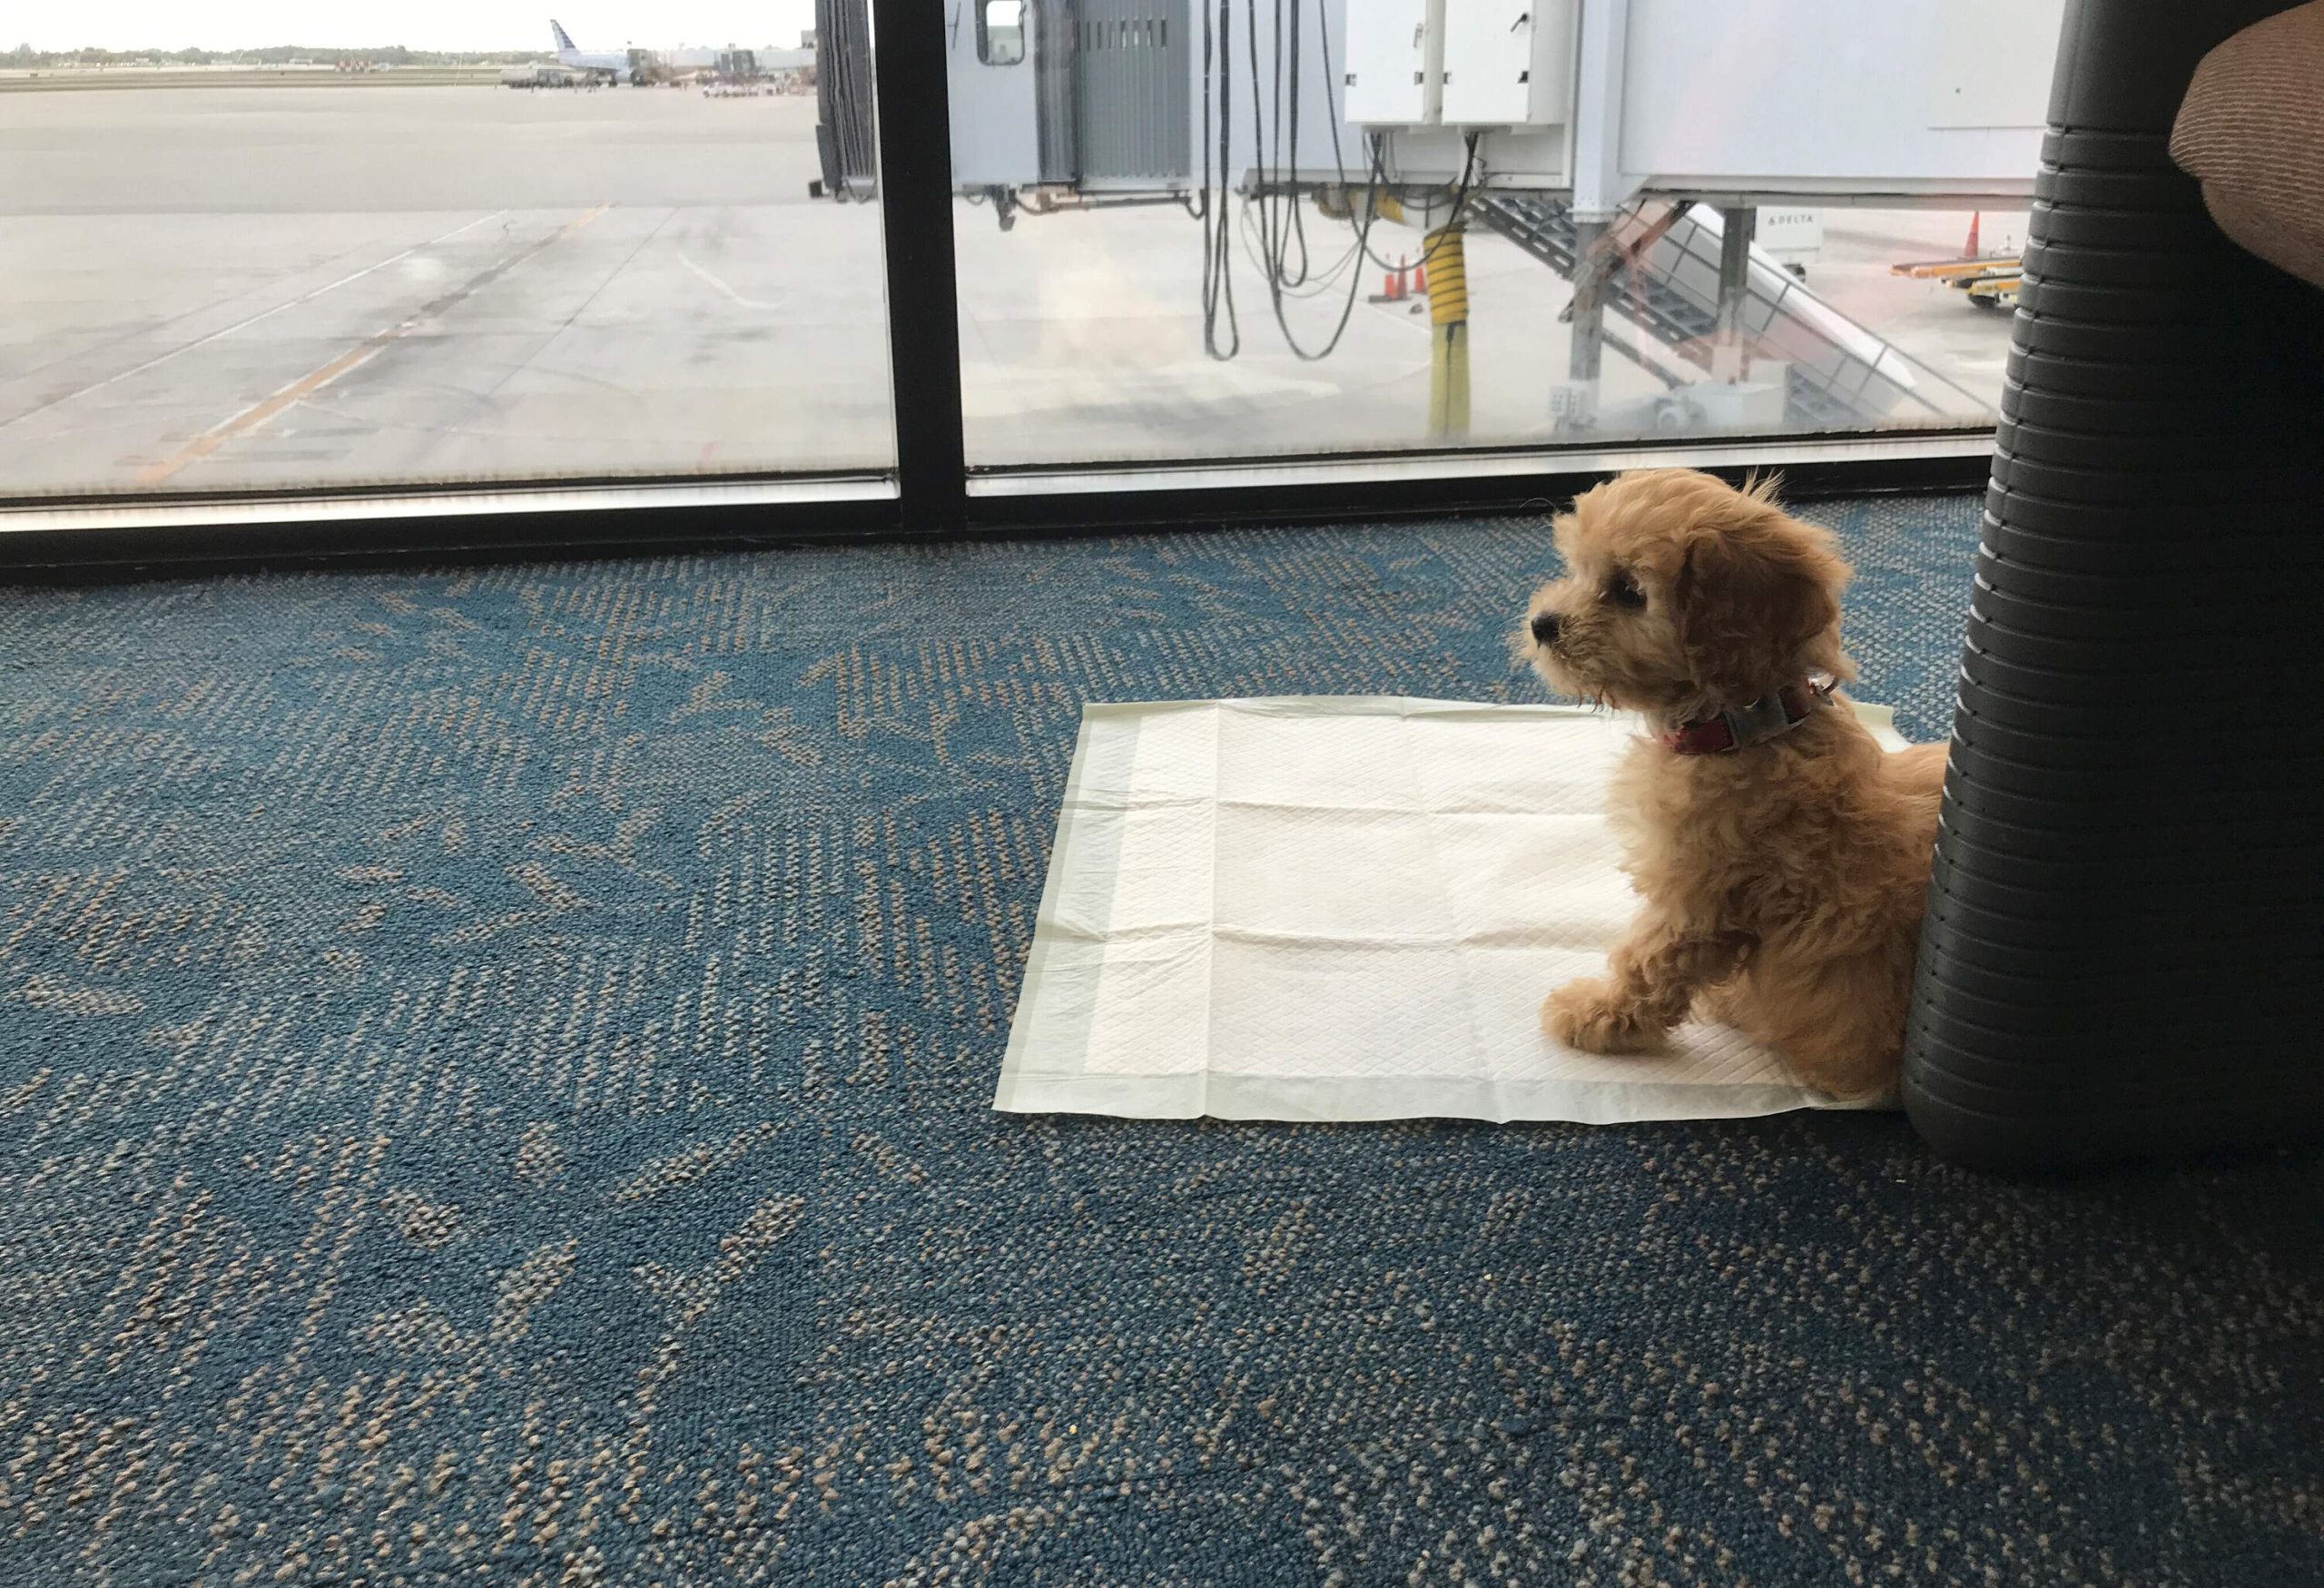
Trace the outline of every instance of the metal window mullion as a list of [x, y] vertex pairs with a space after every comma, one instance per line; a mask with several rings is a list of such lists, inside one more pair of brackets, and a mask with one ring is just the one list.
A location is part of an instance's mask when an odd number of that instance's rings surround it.
[[956, 533], [965, 521], [966, 486], [949, 119], [947, 38], [940, 9], [924, 0], [872, 0], [880, 194], [882, 220], [900, 512], [908, 533]]

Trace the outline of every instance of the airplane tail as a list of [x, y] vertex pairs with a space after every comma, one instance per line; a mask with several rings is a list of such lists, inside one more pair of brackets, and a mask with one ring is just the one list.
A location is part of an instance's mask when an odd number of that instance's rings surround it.
[[556, 20], [551, 18], [551, 26], [556, 47], [561, 51], [574, 52], [577, 48], [568, 34]]

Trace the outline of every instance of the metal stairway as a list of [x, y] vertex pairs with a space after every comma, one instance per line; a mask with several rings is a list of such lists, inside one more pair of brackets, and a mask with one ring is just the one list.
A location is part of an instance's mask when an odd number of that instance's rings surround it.
[[[1977, 399], [1842, 314], [1755, 247], [1742, 324], [1757, 358], [1785, 360], [1792, 366], [1786, 395], [1787, 424], [1806, 430], [1858, 429], [1896, 424], [1905, 417], [1931, 413], [1955, 419], [1984, 407]], [[1606, 304], [1689, 363], [1708, 369], [1717, 321], [1721, 234], [1717, 213], [1682, 202], [1654, 215], [1634, 214], [1607, 234], [1620, 246], [1606, 288]], [[1472, 193], [1469, 208], [1487, 226], [1571, 281], [1578, 262], [1578, 232], [1569, 205], [1542, 196], [1498, 191]], [[1645, 365], [1640, 351], [1610, 337], [1607, 345]]]

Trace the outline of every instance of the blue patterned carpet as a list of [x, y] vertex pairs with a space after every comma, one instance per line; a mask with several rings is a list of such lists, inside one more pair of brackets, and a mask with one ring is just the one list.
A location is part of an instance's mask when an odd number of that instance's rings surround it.
[[[1526, 699], [1502, 638], [1546, 555], [1538, 522], [930, 549], [866, 548], [423, 575], [321, 575], [0, 597], [0, 1584], [1406, 1583], [2304, 1583], [2324, 1582], [2324, 1175], [2312, 1157], [2063, 1187], [1996, 1184], [1932, 1163], [1894, 1116], [1640, 1128], [1276, 1128], [994, 1117], [987, 1109], [1082, 700], [1355, 690]], [[1976, 505], [1965, 498], [1827, 508], [1864, 568], [1850, 617], [1866, 682], [1922, 737], [1944, 725]]]

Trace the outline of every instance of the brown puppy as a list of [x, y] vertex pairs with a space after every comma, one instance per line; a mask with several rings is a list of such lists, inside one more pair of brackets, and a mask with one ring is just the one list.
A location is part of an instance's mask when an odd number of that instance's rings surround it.
[[1853, 714], [1810, 683], [1811, 675], [1854, 676], [1838, 637], [1839, 596], [1850, 575], [1829, 533], [1783, 514], [1766, 485], [1740, 491], [1698, 471], [1667, 469], [1629, 473], [1582, 494], [1554, 528], [1568, 573], [1534, 594], [1518, 646], [1553, 690], [1644, 715], [1655, 734], [1630, 750], [1611, 784], [1610, 814], [1644, 906], [1610, 957], [1610, 974], [1558, 988], [1542, 1006], [1543, 1029], [1570, 1046], [1607, 1054], [1649, 1050], [1691, 1011], [1726, 1021], [1785, 1055], [1802, 1082], [1846, 1099], [1881, 1095], [1896, 1081], [1935, 833], [1945, 746], [1886, 754]]

